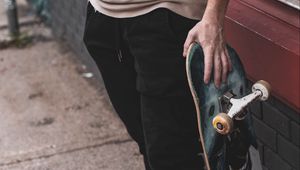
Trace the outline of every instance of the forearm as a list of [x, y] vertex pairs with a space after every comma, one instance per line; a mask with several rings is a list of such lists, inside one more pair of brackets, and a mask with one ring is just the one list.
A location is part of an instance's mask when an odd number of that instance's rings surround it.
[[222, 26], [224, 22], [225, 15], [229, 1], [230, 0], [208, 0], [207, 5], [203, 18], [203, 20], [211, 22], [215, 22]]

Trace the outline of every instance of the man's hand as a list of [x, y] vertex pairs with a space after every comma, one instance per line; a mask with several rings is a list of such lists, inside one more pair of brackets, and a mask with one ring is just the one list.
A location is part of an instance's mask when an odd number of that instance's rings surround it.
[[226, 81], [228, 72], [232, 69], [232, 67], [227, 49], [223, 31], [223, 26], [225, 15], [227, 5], [229, 0], [208, 0], [207, 8], [201, 21], [194, 26], [189, 32], [186, 40], [184, 46], [183, 56], [186, 56], [189, 47], [193, 42], [197, 42], [202, 46], [204, 54], [204, 63], [205, 67], [204, 72], [204, 82], [208, 83], [210, 80], [212, 69], [214, 69], [214, 80], [216, 87], [220, 87], [221, 83]]

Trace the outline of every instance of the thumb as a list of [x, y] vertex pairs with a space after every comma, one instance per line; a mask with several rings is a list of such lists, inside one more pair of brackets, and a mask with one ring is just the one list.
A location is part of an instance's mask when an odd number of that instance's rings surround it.
[[186, 57], [187, 55], [188, 50], [191, 43], [192, 44], [194, 42], [195, 38], [195, 34], [194, 33], [190, 31], [185, 41], [183, 48], [183, 57]]

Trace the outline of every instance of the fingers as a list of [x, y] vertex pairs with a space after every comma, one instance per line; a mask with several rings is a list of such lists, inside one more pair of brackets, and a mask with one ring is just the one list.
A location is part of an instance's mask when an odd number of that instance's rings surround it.
[[227, 48], [225, 46], [224, 48], [225, 54], [227, 58], [228, 63], [228, 67], [229, 71], [232, 71], [232, 65], [229, 53]]
[[192, 29], [190, 32], [189, 32], [184, 44], [183, 55], [185, 57], [186, 57], [190, 44], [191, 44], [195, 41], [195, 37], [196, 37], [194, 32], [193, 31]]
[[[221, 58], [218, 53], [215, 53], [214, 62], [214, 81], [217, 88], [219, 88], [221, 84], [221, 78], [223, 67], [222, 68]], [[216, 56], [217, 55], [219, 56]]]
[[221, 58], [222, 66], [222, 82], [225, 83], [226, 81], [229, 69], [229, 64], [228, 60], [229, 61], [227, 56], [226, 55], [225, 51], [220, 54]]
[[204, 81], [205, 83], [209, 83], [210, 77], [212, 73], [212, 68], [214, 71], [214, 82], [216, 87], [218, 88], [220, 87], [222, 82], [225, 83], [227, 79], [229, 71], [233, 68], [232, 67], [230, 59], [228, 55], [225, 55], [229, 53], [228, 52], [224, 50], [220, 50], [213, 48], [207, 48], [209, 49], [204, 49], [205, 61], [204, 77]]
[[206, 84], [209, 83], [212, 71], [213, 63], [214, 52], [213, 48], [209, 47], [203, 49], [204, 55], [204, 81]]

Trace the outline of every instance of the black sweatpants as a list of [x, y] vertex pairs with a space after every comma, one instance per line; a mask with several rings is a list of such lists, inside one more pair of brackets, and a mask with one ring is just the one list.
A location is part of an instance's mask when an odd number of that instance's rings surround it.
[[89, 52], [95, 61], [101, 73], [108, 93], [111, 101], [116, 111], [125, 125], [130, 135], [138, 144], [141, 152], [145, 159], [145, 165], [147, 170], [199, 170], [203, 169], [203, 161], [200, 155], [201, 151], [198, 139], [196, 116], [193, 101], [188, 87], [185, 69], [185, 60], [182, 55], [183, 45], [188, 32], [198, 21], [185, 18], [167, 9], [161, 8], [137, 17], [120, 19], [110, 17], [95, 11], [89, 3], [88, 8], [84, 40], [86, 46]]

